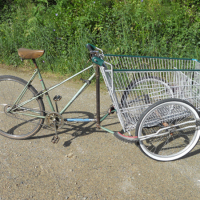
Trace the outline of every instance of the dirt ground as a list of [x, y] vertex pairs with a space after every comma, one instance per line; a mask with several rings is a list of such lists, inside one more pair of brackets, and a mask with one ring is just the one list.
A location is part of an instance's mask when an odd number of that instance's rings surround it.
[[[63, 200], [67, 199], [88, 200], [113, 200], [117, 199], [126, 200], [133, 199], [137, 200], [166, 199], [189, 199], [194, 200], [199, 199], [200, 189], [200, 143], [198, 143], [194, 150], [185, 157], [179, 160], [171, 162], [160, 162], [152, 160], [143, 154], [136, 145], [124, 143], [113, 136], [113, 135], [102, 130], [97, 130], [94, 123], [67, 123], [59, 132], [60, 141], [56, 145], [50, 142], [55, 131], [44, 128], [31, 139], [17, 141], [0, 136], [0, 196], [0, 200], [27, 200], [31, 199], [40, 200]], [[95, 88], [92, 84], [65, 114], [67, 115], [95, 117]], [[70, 82], [61, 86], [56, 92], [52, 92], [51, 96], [58, 94], [63, 97], [59, 104], [60, 110], [80, 86], [80, 82]], [[31, 73], [27, 70], [17, 69], [13, 70], [3, 65], [0, 69], [0, 75], [8, 74], [18, 76], [26, 80], [30, 77]], [[121, 130], [116, 114], [110, 116], [108, 120], [104, 121], [102, 125], [112, 130]], [[108, 93], [103, 89], [101, 92], [101, 115], [105, 114], [111, 103]], [[56, 77], [50, 77], [46, 74], [44, 79], [48, 86], [56, 84], [62, 78]], [[41, 90], [37, 82], [32, 83], [36, 89]]]

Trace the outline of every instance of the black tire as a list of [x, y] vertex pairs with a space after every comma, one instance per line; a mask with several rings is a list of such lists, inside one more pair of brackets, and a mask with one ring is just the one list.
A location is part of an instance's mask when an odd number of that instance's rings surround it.
[[196, 120], [199, 119], [199, 114], [195, 107], [191, 104], [184, 100], [177, 99], [173, 98], [174, 99], [167, 99], [157, 102], [151, 106], [143, 113], [138, 121], [135, 132], [136, 137], [138, 137], [140, 149], [148, 156], [156, 160], [163, 161], [170, 161], [178, 159], [182, 157], [192, 150], [198, 141], [199, 137], [200, 130], [197, 129], [196, 124]]
[[[41, 98], [38, 98], [32, 101], [17, 109], [16, 112], [7, 112], [13, 105], [27, 83], [26, 81], [20, 78], [13, 76], [5, 75], [0, 77], [0, 134], [6, 137], [14, 139], [24, 139], [29, 138], [37, 133], [41, 128], [44, 122], [44, 118], [39, 118], [23, 115], [23, 112], [43, 116], [45, 115], [45, 110], [43, 102]], [[30, 85], [21, 100], [18, 104], [27, 100], [37, 95], [37, 91], [34, 87]]]

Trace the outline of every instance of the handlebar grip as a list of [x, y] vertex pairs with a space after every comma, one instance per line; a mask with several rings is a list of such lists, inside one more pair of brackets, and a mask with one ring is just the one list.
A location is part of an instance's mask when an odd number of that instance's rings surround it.
[[103, 66], [104, 62], [105, 61], [98, 57], [93, 57], [92, 60], [92, 62], [100, 66]]
[[87, 45], [86, 43], [86, 47], [87, 47], [89, 51], [91, 51], [95, 50], [96, 47], [93, 45], [88, 43]]

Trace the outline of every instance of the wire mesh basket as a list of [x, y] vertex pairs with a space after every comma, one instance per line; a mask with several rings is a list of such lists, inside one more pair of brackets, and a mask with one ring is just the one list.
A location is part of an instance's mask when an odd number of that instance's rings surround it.
[[107, 69], [101, 66], [101, 72], [113, 103], [124, 131], [130, 131], [134, 129], [140, 116], [149, 106], [158, 101], [168, 98], [177, 98], [186, 100], [194, 105], [200, 111], [200, 62], [194, 59], [186, 59], [164, 58], [152, 57], [134, 56], [105, 55], [104, 60], [112, 66], [107, 65]]

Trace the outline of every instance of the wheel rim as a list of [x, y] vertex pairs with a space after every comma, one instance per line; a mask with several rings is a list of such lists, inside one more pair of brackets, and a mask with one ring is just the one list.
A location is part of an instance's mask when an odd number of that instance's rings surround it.
[[[30, 113], [36, 115], [42, 115], [44, 114], [40, 111], [43, 110], [43, 106], [41, 102], [41, 100], [35, 100], [29, 103], [24, 105], [24, 107], [21, 107], [16, 111], [12, 113], [8, 113], [7, 111], [13, 104], [19, 95], [26, 84], [26, 82], [20, 79], [18, 81], [18, 78], [14, 77], [15, 78], [10, 78], [0, 79], [0, 94], [1, 92], [0, 101], [0, 133], [5, 136], [8, 137], [17, 139], [21, 139], [29, 137], [35, 134], [41, 127], [43, 120], [44, 119], [33, 117], [23, 115], [23, 113], [27, 114]], [[32, 87], [31, 85], [20, 102], [22, 102], [29, 99], [35, 95], [36, 95], [36, 93]]]
[[[188, 153], [195, 145], [198, 140], [199, 136], [199, 131], [195, 127], [190, 129], [185, 127], [195, 126], [195, 122], [191, 122], [191, 124], [183, 124], [187, 121], [189, 122], [195, 120], [199, 118], [198, 114], [194, 108], [184, 103], [171, 101], [173, 102], [167, 102], [162, 104], [155, 107], [147, 113], [141, 122], [140, 127], [138, 131], [138, 135], [139, 139], [142, 135], [146, 135], [148, 130], [149, 135], [150, 133], [158, 131], [156, 128], [162, 130], [164, 125], [157, 124], [157, 128], [155, 125], [151, 127], [147, 127], [146, 122], [150, 120], [150, 119], [159, 109], [163, 108], [167, 108], [167, 106], [173, 106], [173, 110], [170, 111], [171, 118], [172, 119], [168, 118], [168, 126], [175, 126], [175, 130], [168, 129], [169, 134], [164, 134], [168, 131], [163, 132], [163, 136], [158, 137], [154, 137], [148, 140], [140, 141], [140, 147], [146, 154], [154, 159], [164, 161], [174, 160], [179, 158]], [[176, 115], [180, 110], [180, 105], [183, 111], [188, 111], [187, 115], [181, 118]], [[171, 117], [175, 116], [176, 118]], [[159, 121], [159, 119], [156, 120]], [[162, 134], [162, 132], [159, 133]], [[166, 121], [167, 117], [165, 120]]]

